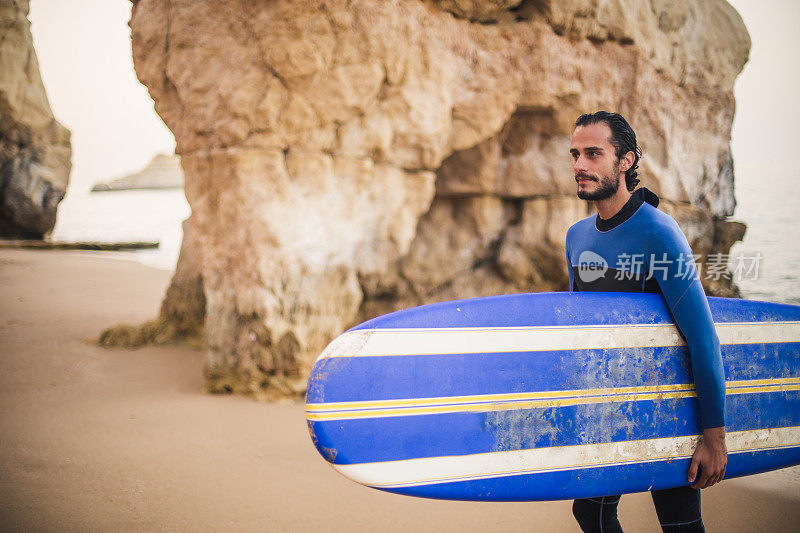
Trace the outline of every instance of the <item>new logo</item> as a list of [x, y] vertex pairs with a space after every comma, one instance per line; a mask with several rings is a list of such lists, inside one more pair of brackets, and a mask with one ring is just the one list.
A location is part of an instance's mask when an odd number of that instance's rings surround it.
[[602, 256], [589, 250], [585, 250], [580, 255], [578, 259], [578, 275], [581, 281], [587, 284], [603, 277], [608, 269], [608, 263]]

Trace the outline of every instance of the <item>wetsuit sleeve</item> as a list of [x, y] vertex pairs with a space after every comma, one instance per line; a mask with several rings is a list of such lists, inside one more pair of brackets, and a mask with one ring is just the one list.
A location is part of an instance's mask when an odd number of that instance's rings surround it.
[[570, 258], [570, 235], [571, 231], [568, 230], [566, 238], [565, 251], [567, 269], [568, 275], [569, 287], [568, 291], [573, 292], [573, 272], [571, 263]]
[[725, 396], [725, 381], [719, 342], [706, 296], [703, 289], [686, 238], [675, 223], [673, 227], [664, 227], [652, 239], [654, 252], [650, 259], [650, 270], [660, 287], [677, 326], [686, 340], [690, 353], [692, 372], [699, 401], [702, 427], [707, 428], [724, 426]]

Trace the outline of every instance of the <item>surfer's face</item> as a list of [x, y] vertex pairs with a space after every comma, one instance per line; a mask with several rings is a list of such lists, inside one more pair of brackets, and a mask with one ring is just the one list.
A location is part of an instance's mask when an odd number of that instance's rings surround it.
[[575, 178], [578, 188], [577, 194], [580, 199], [595, 201], [607, 199], [616, 194], [624, 177], [624, 173], [620, 170], [620, 161], [616, 156], [615, 148], [611, 143], [611, 130], [607, 124], [601, 122], [575, 128], [572, 138], [570, 152], [573, 158], [573, 166]]

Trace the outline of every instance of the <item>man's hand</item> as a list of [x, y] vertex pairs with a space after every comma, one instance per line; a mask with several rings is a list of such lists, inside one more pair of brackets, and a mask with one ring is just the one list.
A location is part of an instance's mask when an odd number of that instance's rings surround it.
[[[724, 478], [727, 464], [727, 450], [725, 442], [725, 431], [724, 427], [709, 428], [705, 429], [701, 441], [693, 454], [688, 474], [688, 483], [694, 482], [691, 486], [696, 489], [704, 489], [717, 483]], [[698, 467], [700, 468], [700, 475], [697, 479]]]

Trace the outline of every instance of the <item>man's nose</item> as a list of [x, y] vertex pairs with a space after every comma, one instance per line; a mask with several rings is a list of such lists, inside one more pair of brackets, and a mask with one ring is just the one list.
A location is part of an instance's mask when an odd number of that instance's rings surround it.
[[586, 159], [583, 155], [579, 155], [574, 161], [573, 168], [575, 172], [584, 172], [588, 170], [586, 163]]

